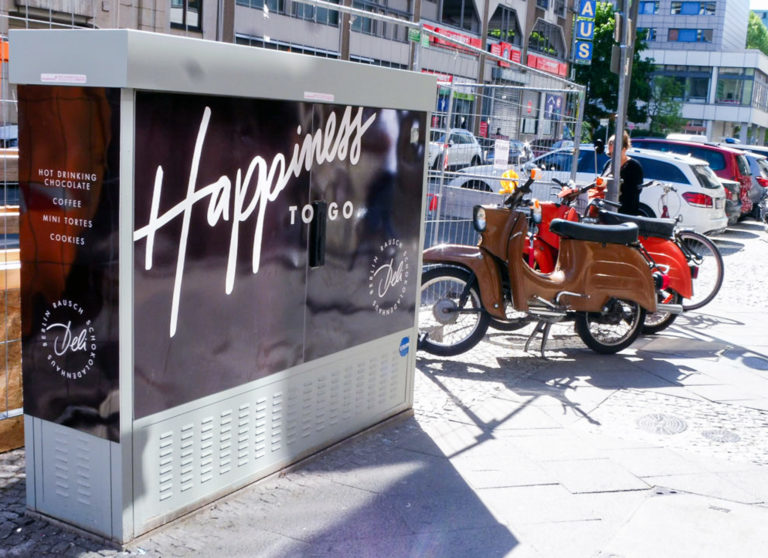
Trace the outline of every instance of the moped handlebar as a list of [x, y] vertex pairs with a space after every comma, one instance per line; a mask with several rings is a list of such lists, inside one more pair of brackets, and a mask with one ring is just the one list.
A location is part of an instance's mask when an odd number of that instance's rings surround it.
[[669, 183], [656, 180], [651, 180], [641, 185], [641, 188], [652, 186], [658, 186], [662, 188], [665, 193], [671, 192], [677, 192], [677, 188]]
[[504, 205], [513, 208], [517, 207], [521, 202], [524, 195], [531, 192], [531, 184], [535, 181], [539, 174], [533, 171], [538, 169], [533, 169], [530, 175], [524, 184], [517, 187], [513, 193], [504, 200]]
[[609, 206], [618, 208], [622, 205], [620, 203], [615, 201], [609, 200], [602, 198], [596, 198], [589, 201], [588, 208], [592, 207], [596, 207], [600, 208], [604, 206]]
[[578, 187], [571, 181], [565, 182], [553, 177], [553, 182], [561, 187], [561, 191], [557, 196], [567, 202], [572, 202], [580, 195], [594, 188], [599, 188], [604, 186], [604, 181], [603, 177], [598, 177], [592, 182], [582, 187]]

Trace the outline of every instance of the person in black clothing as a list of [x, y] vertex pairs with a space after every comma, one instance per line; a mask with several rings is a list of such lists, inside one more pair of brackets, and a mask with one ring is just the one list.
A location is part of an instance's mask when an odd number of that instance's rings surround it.
[[[631, 141], [627, 132], [624, 131], [622, 139], [621, 160], [619, 202], [621, 205], [618, 211], [625, 214], [632, 215], [640, 215], [639, 206], [640, 189], [644, 179], [642, 166], [636, 160], [632, 159], [627, 155], [627, 151], [631, 146]], [[603, 170], [603, 175], [612, 175], [611, 167], [613, 160], [613, 150], [616, 136], [612, 136], [608, 142], [608, 153], [610, 158]]]

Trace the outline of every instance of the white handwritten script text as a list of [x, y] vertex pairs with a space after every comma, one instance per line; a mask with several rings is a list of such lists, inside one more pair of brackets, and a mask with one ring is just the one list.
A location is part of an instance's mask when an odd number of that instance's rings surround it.
[[[222, 175], [215, 182], [198, 188], [197, 179], [206, 135], [211, 116], [211, 108], [205, 107], [195, 144], [187, 186], [186, 198], [162, 214], [158, 214], [164, 177], [162, 164], [156, 169], [149, 221], [146, 225], [134, 231], [134, 242], [146, 238], [145, 270], [152, 269], [155, 233], [177, 217], [182, 215], [182, 226], [179, 242], [170, 321], [170, 337], [176, 334], [180, 298], [192, 209], [196, 203], [208, 198], [207, 222], [212, 229], [222, 220], [231, 222], [231, 231], [224, 292], [231, 294], [234, 287], [240, 225], [256, 213], [256, 224], [253, 242], [252, 261], [252, 274], [259, 272], [265, 214], [268, 204], [275, 201], [293, 177], [298, 177], [303, 170], [308, 172], [315, 165], [348, 159], [351, 164], [358, 164], [361, 152], [361, 138], [377, 117], [374, 113], [363, 122], [363, 109], [359, 107], [354, 115], [352, 107], [347, 106], [338, 124], [335, 113], [329, 115], [323, 128], [319, 128], [314, 134], [308, 133], [294, 145], [290, 158], [279, 152], [269, 164], [260, 154], [253, 157], [244, 173], [238, 168], [233, 184], [229, 177]], [[300, 125], [296, 133], [300, 137], [302, 133]]]
[[378, 281], [377, 294], [379, 298], [383, 298], [388, 292], [392, 288], [403, 282], [404, 278], [404, 262], [401, 260], [395, 269], [393, 258], [390, 261], [380, 266], [373, 274], [373, 279]]

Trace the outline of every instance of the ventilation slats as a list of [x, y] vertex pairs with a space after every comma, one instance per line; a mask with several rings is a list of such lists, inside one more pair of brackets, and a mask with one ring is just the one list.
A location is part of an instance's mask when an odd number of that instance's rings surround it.
[[[366, 417], [383, 412], [402, 402], [405, 391], [405, 380], [398, 356], [376, 354], [306, 376], [303, 382], [291, 381], [282, 390], [266, 395], [260, 392], [257, 397], [246, 395], [233, 399], [231, 408], [217, 408], [215, 413], [194, 421], [178, 422], [174, 429], [169, 428], [156, 437], [157, 459], [157, 501], [164, 502], [172, 498], [183, 498], [190, 501], [214, 490], [219, 490], [233, 481], [312, 446], [324, 437], [335, 436], [336, 429], [363, 423]], [[93, 498], [86, 458], [77, 461], [78, 482], [73, 489], [71, 456], [63, 444], [55, 453], [57, 477], [56, 490], [63, 495], [73, 493], [79, 502]]]

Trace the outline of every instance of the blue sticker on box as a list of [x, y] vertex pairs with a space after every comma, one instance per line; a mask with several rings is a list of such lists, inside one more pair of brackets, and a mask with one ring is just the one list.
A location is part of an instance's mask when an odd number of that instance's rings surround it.
[[401, 357], [405, 357], [408, 353], [409, 351], [410, 341], [409, 337], [404, 337], [401, 341], [400, 343], [399, 350]]

